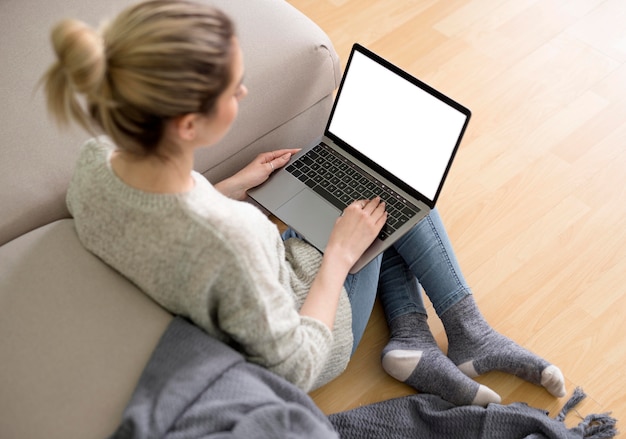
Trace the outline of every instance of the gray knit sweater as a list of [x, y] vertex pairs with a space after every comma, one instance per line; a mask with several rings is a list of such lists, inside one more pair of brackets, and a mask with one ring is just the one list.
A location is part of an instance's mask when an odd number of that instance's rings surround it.
[[187, 317], [210, 334], [236, 348], [252, 361], [266, 367], [306, 391], [316, 388], [336, 377], [345, 369], [352, 349], [351, 310], [345, 290], [342, 292], [333, 332], [318, 320], [300, 316], [298, 312], [321, 262], [321, 255], [314, 248], [297, 239], [282, 240], [275, 225], [255, 206], [225, 197], [202, 176], [194, 172], [195, 187], [189, 192], [178, 194], [160, 194], [148, 193], [129, 187], [114, 174], [109, 159], [114, 147], [105, 136], [89, 140], [83, 147], [67, 195], [68, 208], [74, 218], [78, 236], [85, 247], [137, 285], [143, 291], [170, 312]]

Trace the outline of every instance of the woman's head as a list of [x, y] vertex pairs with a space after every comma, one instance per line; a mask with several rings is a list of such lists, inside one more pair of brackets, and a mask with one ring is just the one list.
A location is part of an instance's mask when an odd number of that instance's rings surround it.
[[93, 122], [112, 138], [119, 147], [138, 154], [155, 153], [168, 121], [180, 116], [193, 113], [209, 114], [215, 110], [217, 101], [232, 81], [231, 69], [234, 53], [234, 25], [222, 12], [207, 6], [181, 0], [155, 0], [139, 4], [124, 11], [99, 33], [83, 23], [73, 20], [63, 20], [52, 30], [52, 42], [58, 59], [44, 77], [49, 109], [62, 123], [74, 119], [89, 130]]

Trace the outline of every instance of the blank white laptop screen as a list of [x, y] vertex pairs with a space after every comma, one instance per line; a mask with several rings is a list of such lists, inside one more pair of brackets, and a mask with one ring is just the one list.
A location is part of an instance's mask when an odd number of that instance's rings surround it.
[[333, 134], [433, 201], [451, 156], [467, 118], [464, 114], [364, 55], [355, 50], [328, 129]]

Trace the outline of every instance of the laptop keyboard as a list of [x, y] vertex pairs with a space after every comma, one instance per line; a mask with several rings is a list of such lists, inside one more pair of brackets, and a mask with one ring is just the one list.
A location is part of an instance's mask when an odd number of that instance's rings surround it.
[[356, 199], [370, 199], [378, 195], [385, 201], [388, 218], [379, 235], [380, 240], [384, 240], [421, 210], [405, 199], [394, 191], [339, 155], [328, 146], [322, 142], [288, 166], [286, 170], [340, 210], [344, 209]]

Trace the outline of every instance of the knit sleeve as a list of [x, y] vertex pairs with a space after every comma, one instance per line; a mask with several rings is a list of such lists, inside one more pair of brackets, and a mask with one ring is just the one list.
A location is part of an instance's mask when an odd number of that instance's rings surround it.
[[343, 365], [346, 355], [335, 355], [338, 337], [321, 322], [300, 316], [296, 291], [307, 293], [310, 286], [296, 275], [286, 259], [285, 248], [275, 225], [253, 205], [225, 198], [202, 176], [193, 173], [196, 184], [190, 192], [181, 194], [158, 194], [143, 192], [128, 186], [115, 175], [107, 161], [112, 147], [105, 140], [90, 141], [82, 153], [68, 195], [68, 201], [75, 219], [76, 229], [83, 245], [112, 267], [124, 275], [154, 300], [172, 313], [189, 318], [208, 333], [234, 346], [250, 360], [271, 370], [307, 391], [341, 369], [333, 366], [330, 376], [328, 366], [341, 356]]
[[[228, 295], [222, 298], [217, 308], [219, 327], [235, 341], [249, 360], [265, 367], [281, 376], [307, 392], [313, 387], [324, 369], [333, 346], [333, 334], [324, 324], [317, 320], [299, 315], [297, 303], [289, 285], [281, 281], [281, 276], [276, 275], [280, 262], [271, 257], [264, 257], [264, 249], [252, 239], [245, 245], [238, 245], [236, 251], [227, 257], [223, 254], [223, 261], [221, 281], [230, 283]], [[214, 285], [213, 287], [222, 290], [226, 285]]]

